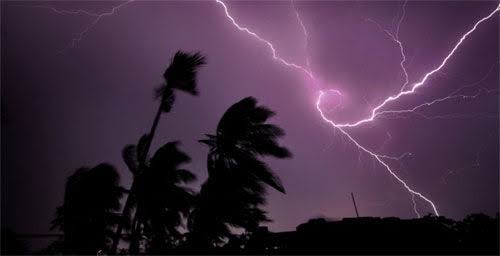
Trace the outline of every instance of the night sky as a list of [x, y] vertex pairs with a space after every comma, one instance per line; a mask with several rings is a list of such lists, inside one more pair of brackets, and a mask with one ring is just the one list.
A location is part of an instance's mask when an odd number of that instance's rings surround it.
[[[236, 28], [225, 15], [222, 6], [212, 1], [137, 1], [125, 5], [112, 15], [103, 17], [74, 46], [71, 41], [96, 18], [83, 14], [60, 14], [46, 7], [104, 13], [121, 2], [40, 2], [2, 1], [1, 59], [2, 141], [2, 222], [21, 233], [47, 233], [56, 207], [62, 203], [65, 179], [79, 167], [108, 162], [118, 167], [124, 186], [129, 186], [131, 177], [121, 159], [121, 149], [125, 144], [134, 143], [150, 127], [157, 105], [153, 98], [153, 91], [162, 81], [163, 72], [176, 50], [201, 51], [209, 62], [199, 73], [199, 97], [179, 93], [173, 111], [163, 117], [153, 147], [172, 140], [182, 140], [181, 148], [190, 154], [193, 160], [187, 167], [200, 178], [193, 186], [196, 190], [207, 175], [206, 160], [208, 148], [196, 141], [213, 132], [220, 117], [230, 105], [247, 96], [255, 96], [259, 102], [278, 112], [271, 122], [283, 127], [287, 134], [281, 143], [294, 153], [293, 159], [268, 161], [283, 181], [287, 194], [270, 191], [266, 208], [274, 222], [269, 224], [271, 230], [291, 230], [312, 217], [342, 218], [355, 216], [350, 193], [355, 194], [360, 214], [364, 216], [395, 216], [403, 218], [415, 218], [411, 195], [372, 157], [361, 151], [336, 129], [322, 120], [315, 107], [319, 90], [335, 89], [343, 92], [341, 98], [331, 94], [325, 96], [322, 106], [328, 117], [340, 122], [351, 122], [369, 116], [371, 109], [389, 96], [399, 92], [404, 79], [400, 65], [401, 57], [398, 45], [372, 21], [394, 34], [404, 9], [399, 35], [405, 51], [410, 84], [417, 82], [428, 72], [440, 64], [462, 35], [480, 19], [491, 13], [499, 3], [495, 1], [430, 1], [408, 2], [403, 10], [403, 2], [365, 2], [307, 1], [294, 3], [310, 33], [307, 51], [303, 34], [290, 2], [227, 2], [228, 9], [238, 22], [273, 43], [279, 55], [288, 61], [304, 66], [309, 54], [312, 71], [318, 80], [314, 84], [308, 76], [273, 59], [270, 49], [266, 45]], [[446, 65], [413, 94], [388, 105], [388, 109], [405, 109], [446, 96], [460, 88], [457, 94], [476, 97], [453, 99], [419, 109], [418, 113], [382, 116], [369, 124], [344, 129], [366, 148], [383, 155], [400, 156], [409, 151], [400, 161], [386, 160], [396, 173], [413, 188], [434, 202], [441, 215], [459, 219], [470, 213], [496, 214], [499, 207], [499, 96], [499, 19], [497, 14], [480, 25], [460, 47]], [[417, 199], [417, 209], [422, 214], [433, 213], [427, 202]]]

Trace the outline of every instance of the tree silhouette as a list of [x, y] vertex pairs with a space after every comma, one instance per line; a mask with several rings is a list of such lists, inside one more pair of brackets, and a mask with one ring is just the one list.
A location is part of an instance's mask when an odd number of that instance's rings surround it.
[[[183, 218], [187, 216], [192, 205], [194, 194], [190, 189], [185, 187], [184, 185], [195, 180], [195, 175], [189, 171], [184, 169], [179, 169], [180, 165], [190, 162], [190, 157], [178, 149], [178, 142], [169, 142], [157, 150], [157, 151], [148, 163], [141, 175], [137, 177], [136, 204], [137, 230], [138, 234], [147, 237], [147, 253], [165, 253], [167, 249], [172, 249], [178, 244], [182, 236], [178, 228], [181, 226]], [[137, 253], [140, 248], [133, 248]]]
[[470, 251], [479, 251], [494, 252], [498, 255], [500, 237], [499, 230], [499, 223], [498, 212], [495, 218], [493, 218], [484, 214], [473, 214], [469, 215], [461, 222], [456, 226], [461, 235], [460, 243], [463, 248]]
[[95, 254], [100, 251], [107, 251], [113, 235], [113, 227], [121, 222], [118, 212], [120, 208], [120, 199], [123, 194], [123, 189], [119, 184], [119, 175], [115, 168], [108, 164], [101, 164], [93, 168], [81, 168], [77, 170], [67, 179], [63, 206], [57, 208], [56, 217], [52, 222], [52, 229], [57, 228], [64, 232], [64, 252], [72, 254]]
[[[161, 100], [150, 131], [144, 138], [144, 147], [139, 154], [137, 159], [138, 167], [134, 175], [134, 179], [130, 191], [130, 195], [127, 200], [121, 214], [125, 216], [130, 213], [133, 202], [133, 198], [136, 188], [136, 179], [141, 173], [145, 166], [146, 159], [162, 113], [169, 113], [175, 101], [175, 90], [183, 91], [193, 95], [197, 95], [197, 83], [196, 79], [198, 69], [206, 63], [205, 58], [198, 52], [192, 54], [178, 51], [175, 55], [163, 76], [166, 81], [155, 91], [156, 97]], [[132, 223], [131, 246], [131, 253], [137, 253], [134, 248], [137, 248], [138, 239], [136, 227], [138, 226], [138, 218], [134, 217]], [[111, 252], [115, 254], [121, 237], [123, 226], [119, 225], [116, 232]]]
[[0, 233], [1, 243], [1, 255], [19, 255], [28, 254], [28, 247], [26, 243], [18, 238], [18, 236], [12, 229], [4, 227], [2, 227]]
[[278, 158], [286, 158], [292, 156], [286, 148], [279, 145], [277, 140], [284, 135], [284, 131], [279, 127], [265, 122], [275, 113], [266, 107], [258, 106], [255, 98], [248, 97], [233, 105], [228, 109], [219, 122], [215, 135], [206, 135], [208, 139], [200, 140], [201, 143], [208, 145], [210, 149], [207, 163], [209, 176], [196, 199], [195, 208], [191, 214], [189, 222], [191, 246], [201, 249], [217, 246], [232, 237], [230, 227], [241, 228], [251, 232], [257, 228], [260, 222], [269, 221], [265, 212], [260, 208], [265, 202], [265, 197], [266, 190], [264, 185], [268, 185], [281, 192], [286, 192], [279, 179], [273, 172], [259, 157], [270, 156]]
[[[130, 144], [125, 146], [122, 151], [122, 157], [129, 170], [132, 174], [134, 178], [132, 186], [134, 192], [137, 190], [136, 177], [139, 172], [139, 168], [145, 168], [139, 165], [139, 156], [142, 155], [145, 149], [148, 138], [148, 135], [143, 135], [138, 141], [137, 145]], [[137, 208], [137, 202], [136, 193], [129, 193], [125, 206], [123, 209], [122, 214], [123, 219], [127, 221], [126, 223], [130, 223], [132, 218], [132, 211]], [[127, 237], [130, 242], [129, 251], [133, 251], [138, 253], [139, 249], [139, 238], [137, 232], [134, 232], [130, 235], [135, 237]], [[124, 226], [118, 226], [117, 231], [120, 231], [115, 236], [113, 243], [112, 250], [110, 250], [114, 253], [116, 253], [118, 242], [121, 237], [121, 232]], [[137, 218], [134, 218], [133, 224], [137, 224]]]

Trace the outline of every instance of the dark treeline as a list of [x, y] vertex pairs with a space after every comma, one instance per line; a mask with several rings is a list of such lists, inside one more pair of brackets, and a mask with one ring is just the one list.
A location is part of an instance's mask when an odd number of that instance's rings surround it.
[[[131, 188], [123, 188], [118, 170], [110, 164], [103, 163], [93, 167], [80, 167], [66, 181], [64, 200], [57, 210], [51, 227], [63, 235], [39, 253], [44, 254], [94, 255], [99, 254], [288, 254], [316, 254], [427, 253], [469, 253], [473, 254], [498, 253], [498, 214], [495, 219], [484, 215], [473, 215], [459, 222], [440, 217], [427, 217], [411, 220], [367, 218], [350, 219], [334, 222], [318, 219], [299, 226], [296, 231], [276, 233], [269, 232], [262, 224], [271, 221], [262, 207], [266, 202], [266, 189], [270, 187], [284, 194], [285, 189], [271, 168], [263, 161], [263, 157], [288, 158], [292, 156], [288, 149], [279, 145], [279, 140], [285, 133], [281, 128], [267, 122], [275, 113], [264, 106], [259, 106], [256, 99], [247, 97], [229, 107], [220, 120], [213, 134], [200, 135], [200, 146], [208, 146], [207, 166], [208, 176], [197, 193], [189, 186], [197, 177], [183, 166], [191, 161], [189, 155], [181, 150], [181, 143], [177, 141], [166, 141], [154, 152], [149, 151], [162, 116], [170, 112], [175, 102], [176, 91], [197, 95], [197, 70], [205, 64], [205, 57], [198, 53], [177, 52], [163, 75], [164, 83], [154, 92], [159, 103], [149, 133], [142, 135], [136, 143], [124, 146], [121, 155], [133, 178]], [[21, 254], [27, 252], [26, 247], [11, 230], [2, 229], [2, 254]]]
[[481, 214], [472, 214], [460, 221], [456, 221], [443, 217], [425, 216], [421, 218], [405, 220], [393, 217], [385, 218], [364, 217], [360, 218], [349, 218], [338, 221], [328, 221], [324, 219], [312, 219], [296, 228], [297, 231], [272, 233], [263, 228], [249, 236], [241, 239], [245, 245], [245, 253], [260, 254], [354, 254], [358, 255], [367, 254], [377, 254], [381, 255], [394, 254], [432, 255], [441, 254], [455, 255], [459, 254], [486, 255], [499, 255], [499, 220], [498, 215], [494, 218]]

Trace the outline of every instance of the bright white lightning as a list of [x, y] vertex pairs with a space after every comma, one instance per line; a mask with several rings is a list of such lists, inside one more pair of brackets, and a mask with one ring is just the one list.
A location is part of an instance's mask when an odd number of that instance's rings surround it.
[[377, 115], [377, 111], [383, 107], [387, 104], [393, 101], [397, 100], [403, 96], [413, 94], [420, 87], [434, 74], [442, 69], [460, 46], [477, 28], [481, 24], [495, 15], [500, 9], [500, 3], [495, 10], [491, 12], [488, 16], [484, 17], [475, 23], [473, 27], [464, 34], [448, 54], [436, 68], [425, 74], [423, 78], [418, 82], [413, 84], [410, 90], [404, 90], [397, 94], [389, 97], [385, 99], [382, 103], [375, 107], [371, 112], [371, 116], [365, 119], [360, 120], [356, 122], [352, 123], [334, 124], [338, 127], [355, 127], [374, 120]]
[[382, 111], [377, 113], [376, 116], [383, 115], [394, 114], [399, 115], [397, 114], [414, 113], [418, 114], [424, 117], [427, 117], [417, 112], [416, 111], [422, 108], [432, 106], [432, 105], [455, 99], [473, 99], [478, 97], [482, 95], [483, 90], [488, 93], [497, 90], [489, 90], [484, 89], [479, 90], [476, 94], [472, 95], [451, 95], [441, 98], [435, 99], [429, 102], [426, 102], [409, 109], [397, 110], [392, 110]]
[[[403, 185], [405, 189], [413, 195], [416, 195], [430, 204], [435, 214], [439, 215], [436, 207], [433, 202], [419, 192], [415, 191], [407, 185], [405, 181], [398, 177], [387, 163], [381, 159], [388, 156], [382, 156], [372, 152], [363, 146], [358, 142], [349, 134], [331, 120], [326, 117], [321, 108], [320, 105], [323, 94], [324, 96], [324, 91], [321, 91], [316, 104], [316, 107], [322, 118], [326, 122], [330, 124], [335, 128], [339, 129], [343, 135], [345, 135], [359, 150], [364, 152], [368, 154], [378, 161], [397, 181]], [[237, 23], [233, 17], [229, 14], [228, 9], [224, 2], [220, 0], [216, 0], [224, 9], [226, 16], [233, 24], [238, 30], [243, 31], [251, 35], [256, 38], [260, 41], [265, 43], [272, 51], [274, 59], [279, 61], [288, 66], [292, 66], [297, 68], [303, 71], [309, 75], [314, 81], [315, 79], [314, 75], [308, 70], [303, 67], [293, 64], [291, 64], [278, 57], [277, 57], [275, 49], [271, 42], [264, 39], [247, 28], [243, 27]], [[304, 34], [308, 35], [307, 31], [304, 24], [301, 19], [300, 16], [294, 7], [296, 14], [296, 16], [303, 29]], [[341, 92], [337, 90], [329, 90], [341, 96]]]
[[[416, 111], [422, 108], [445, 102], [452, 100], [459, 99], [475, 99], [482, 95], [487, 94], [498, 91], [498, 89], [489, 89], [482, 87], [474, 94], [470, 95], [462, 94], [457, 94], [461, 91], [466, 88], [470, 88], [475, 86], [481, 83], [488, 78], [494, 69], [496, 65], [492, 65], [488, 72], [479, 80], [473, 83], [465, 85], [457, 89], [444, 97], [435, 99], [431, 101], [425, 102], [408, 109], [394, 110], [389, 110], [378, 112], [375, 117], [381, 116], [394, 115], [405, 114], [410, 113], [417, 114], [427, 119], [433, 119], [422, 114]], [[441, 115], [437, 117], [442, 117]]]
[[301, 71], [308, 75], [310, 78], [314, 79], [314, 75], [306, 68], [297, 64], [289, 62], [280, 57], [277, 53], [272, 43], [264, 39], [258, 35], [247, 28], [242, 26], [238, 24], [235, 20], [230, 14], [227, 7], [224, 2], [220, 0], [216, 0], [216, 2], [222, 6], [224, 10], [226, 16], [238, 30], [243, 31], [252, 36], [261, 42], [267, 45], [270, 50], [271, 50], [273, 59], [274, 59], [285, 65], [289, 67], [292, 67]]
[[[320, 107], [322, 97], [326, 91], [320, 91], [319, 96], [316, 103], [316, 107], [323, 120], [339, 130], [344, 135], [360, 150], [371, 156], [375, 159], [411, 194], [415, 212], [419, 217], [420, 215], [416, 207], [415, 196], [417, 196], [431, 205], [435, 214], [439, 215], [436, 207], [432, 201], [418, 192], [414, 190], [398, 177], [387, 163], [381, 159], [399, 160], [410, 153], [406, 153], [399, 157], [394, 157], [377, 154], [369, 150], [356, 141], [350, 134], [346, 132], [343, 128], [352, 128], [373, 121], [377, 117], [385, 114], [413, 112], [420, 108], [456, 98], [473, 98], [479, 95], [455, 95], [451, 94], [446, 97], [427, 102], [410, 109], [404, 110], [392, 110], [378, 111], [390, 102], [398, 100], [403, 96], [413, 94], [420, 87], [425, 84], [429, 77], [442, 69], [460, 46], [464, 40], [468, 38], [476, 29], [479, 25], [494, 16], [500, 9], [500, 3], [496, 9], [487, 16], [476, 22], [473, 27], [464, 34], [448, 54], [436, 68], [425, 74], [423, 78], [418, 82], [414, 83], [409, 90], [404, 90], [409, 83], [405, 65], [406, 59], [403, 46], [399, 38], [399, 29], [405, 16], [406, 0], [403, 6], [403, 12], [398, 22], [395, 34], [383, 29], [376, 23], [380, 29], [386, 32], [399, 47], [401, 56], [401, 60], [400, 64], [405, 78], [405, 82], [398, 94], [388, 97], [380, 104], [371, 110], [371, 116], [353, 123], [336, 124], [335, 122], [327, 118]], [[289, 67], [291, 67], [304, 73], [314, 81], [317, 81], [311, 70], [309, 56], [306, 58], [307, 67], [306, 67], [287, 61], [278, 55], [272, 43], [263, 38], [249, 29], [238, 24], [230, 14], [227, 7], [223, 1], [219, 0], [214, 0], [223, 7], [226, 16], [238, 30], [245, 32], [266, 45], [271, 51], [273, 59]], [[64, 49], [74, 48], [93, 27], [104, 17], [114, 15], [116, 11], [135, 0], [128, 0], [110, 9], [112, 10], [102, 13], [94, 13], [83, 10], [62, 10], [51, 7], [39, 6], [31, 6], [35, 8], [40, 8], [49, 9], [58, 14], [85, 15], [94, 17], [93, 21], [75, 36], [69, 46]], [[301, 18], [292, 1], [292, 5], [305, 37], [305, 47], [307, 52], [309, 34]], [[341, 95], [339, 91], [331, 90], [332, 91]]]
[[[322, 90], [315, 105], [323, 120], [339, 130], [344, 135], [359, 149], [370, 155], [380, 163], [407, 191], [411, 193], [415, 213], [420, 216], [416, 208], [416, 204], [414, 196], [417, 196], [430, 204], [435, 214], [439, 216], [436, 206], [432, 201], [420, 193], [411, 188], [406, 182], [399, 178], [387, 163], [382, 160], [385, 156], [374, 153], [363, 146], [342, 128], [349, 127], [354, 127], [374, 120], [378, 112], [377, 111], [388, 103], [397, 100], [405, 95], [412, 94], [421, 86], [425, 84], [429, 77], [443, 68], [463, 42], [472, 33], [473, 33], [480, 24], [489, 19], [500, 10], [500, 3], [495, 10], [485, 17], [476, 22], [472, 28], [463, 35], [457, 43], [443, 60], [436, 68], [425, 74], [423, 78], [418, 82], [413, 84], [410, 90], [405, 90], [405, 87], [408, 83], [408, 75], [404, 65], [406, 58], [402, 44], [398, 37], [386, 30], [386, 32], [399, 46], [402, 58], [400, 64], [405, 76], [405, 82], [402, 87], [401, 91], [397, 94], [387, 98], [379, 105], [374, 108], [369, 118], [360, 120], [354, 123], [338, 124], [328, 118], [323, 112], [320, 106], [324, 93]], [[227, 18], [230, 19], [234, 26], [241, 31], [244, 31], [256, 38], [260, 41], [265, 43], [272, 51], [274, 59], [279, 61], [286, 65], [295, 67], [305, 72], [314, 80], [313, 73], [303, 67], [293, 64], [287, 62], [277, 56], [274, 46], [268, 41], [246, 28], [239, 25], [229, 13], [226, 5], [220, 0], [216, 0], [224, 9]], [[294, 6], [296, 16], [303, 30], [304, 34], [308, 37], [307, 31], [297, 11]], [[404, 17], [404, 12], [397, 26], [396, 35], [399, 35], [399, 28]], [[434, 102], [415, 107], [417, 109], [425, 105], [431, 105], [444, 99], [439, 99]]]
[[429, 199], [420, 193], [411, 188], [408, 184], [399, 177], [386, 162], [382, 160], [385, 157], [380, 155], [373, 152], [366, 148], [358, 142], [348, 133], [341, 127], [337, 126], [334, 122], [326, 117], [322, 110], [320, 106], [323, 95], [324, 97], [324, 92], [320, 90], [320, 94], [316, 103], [316, 107], [322, 118], [325, 122], [329, 123], [332, 127], [336, 128], [344, 135], [359, 149], [371, 156], [381, 164], [390, 174], [392, 176], [411, 194], [419, 197], [428, 203], [429, 203], [433, 210], [436, 215], [439, 216], [438, 210], [433, 202]]

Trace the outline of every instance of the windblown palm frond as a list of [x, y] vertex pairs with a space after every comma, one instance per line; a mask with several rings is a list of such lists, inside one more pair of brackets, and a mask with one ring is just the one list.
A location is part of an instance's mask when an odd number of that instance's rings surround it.
[[164, 253], [166, 249], [171, 248], [176, 245], [179, 241], [181, 234], [178, 229], [182, 223], [182, 219], [187, 216], [192, 205], [194, 196], [194, 192], [184, 186], [197, 178], [188, 170], [178, 168], [182, 165], [190, 162], [190, 157], [186, 154], [178, 149], [179, 142], [169, 142], [156, 151], [151, 159], [148, 166], [138, 178], [137, 195], [138, 222], [144, 226], [143, 234], [151, 239], [147, 250], [152, 253]]
[[189, 226], [192, 233], [192, 240], [202, 246], [213, 246], [231, 235], [230, 227], [240, 227], [252, 232], [260, 222], [270, 221], [266, 216], [266, 212], [259, 208], [265, 203], [265, 184], [283, 193], [285, 189], [279, 179], [273, 172], [271, 168], [262, 161], [260, 157], [269, 156], [280, 158], [290, 157], [291, 153], [286, 148], [279, 145], [278, 139], [284, 135], [284, 131], [278, 126], [266, 123], [269, 118], [273, 116], [274, 112], [264, 106], [257, 106], [257, 102], [253, 97], [248, 97], [231, 106], [225, 113], [218, 124], [215, 135], [209, 135], [200, 142], [209, 146], [210, 150], [207, 162], [209, 176], [196, 200], [195, 208], [190, 219]]
[[166, 70], [163, 76], [165, 80], [168, 87], [179, 90], [189, 93], [193, 95], [197, 95], [197, 84], [196, 77], [198, 68], [205, 64], [206, 64], [206, 59], [201, 53], [197, 52], [193, 54], [188, 53], [180, 51], [178, 51], [172, 60], [170, 66]]
[[122, 157], [130, 172], [135, 175], [138, 173], [139, 165], [138, 159], [137, 146], [135, 145], [130, 144], [125, 146], [122, 150]]
[[178, 51], [175, 55], [163, 76], [165, 80], [165, 84], [164, 84], [155, 89], [155, 97], [161, 99], [161, 108], [163, 112], [169, 112], [171, 109], [175, 101], [175, 95], [174, 90], [178, 90], [183, 91], [192, 95], [198, 95], [197, 86], [197, 73], [199, 68], [206, 63], [205, 58], [198, 52], [192, 54]]

